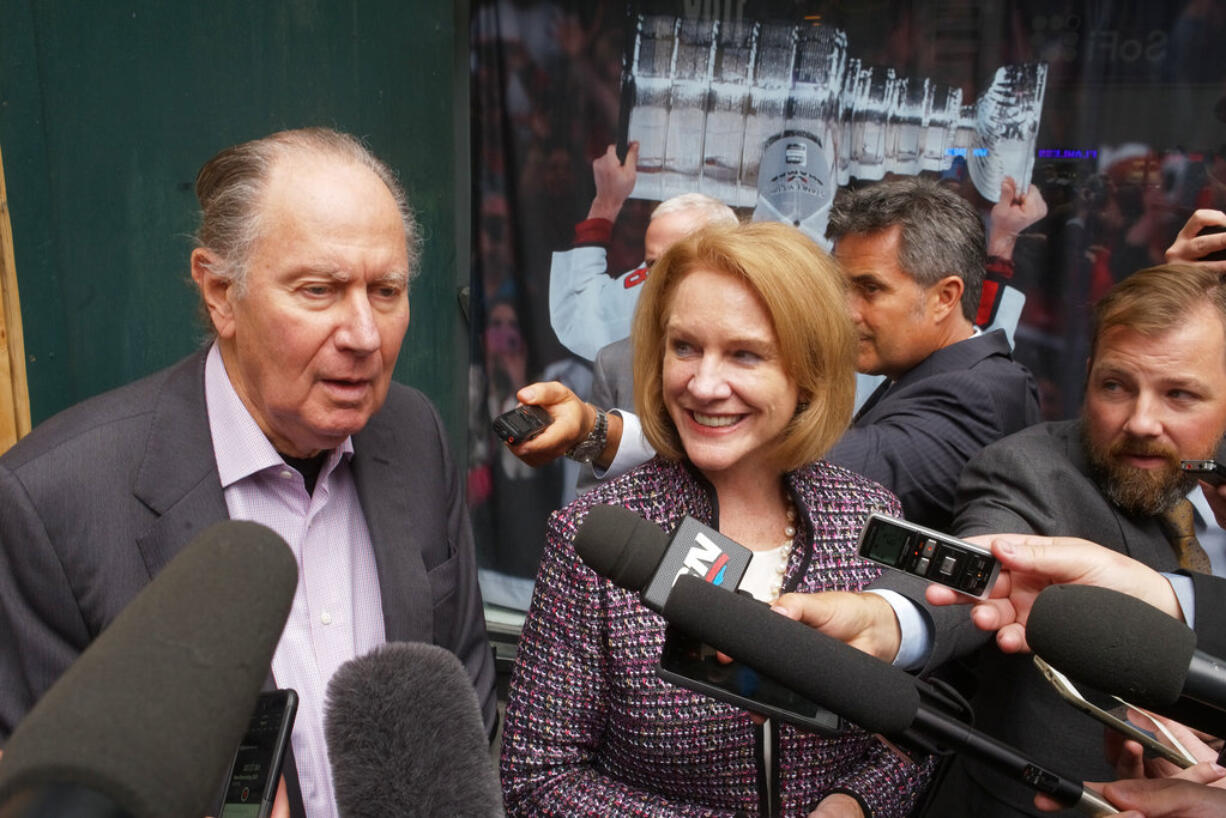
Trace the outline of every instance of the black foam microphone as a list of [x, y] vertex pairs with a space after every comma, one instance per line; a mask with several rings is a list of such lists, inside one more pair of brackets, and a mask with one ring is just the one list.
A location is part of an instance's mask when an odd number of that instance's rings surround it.
[[269, 528], [250, 522], [225, 521], [211, 526], [191, 541], [88, 647], [18, 725], [0, 757], [0, 817], [13, 818], [132, 816], [139, 818], [199, 818], [212, 808], [251, 714], [288, 614], [297, 581], [296, 561], [284, 541]]
[[389, 643], [342, 665], [329, 681], [325, 711], [325, 731], [339, 815], [343, 818], [381, 818], [385, 816], [499, 816], [503, 815], [500, 785], [488, 745], [480, 708], [471, 679], [456, 656], [441, 647], [422, 643]]
[[676, 578], [686, 574], [692, 574], [714, 585], [734, 590], [742, 579], [752, 556], [749, 550], [706, 525], [690, 517], [685, 517], [670, 538], [660, 527], [625, 508], [607, 505], [598, 505], [591, 508], [575, 535], [574, 546], [583, 563], [625, 590], [640, 592], [643, 605], [660, 613]]
[[1035, 600], [1026, 626], [1027, 640], [1037, 654], [1074, 680], [1218, 735], [1226, 735], [1226, 662], [1197, 650], [1196, 635], [1190, 628], [1156, 608], [1120, 592], [1091, 586], [1055, 585], [1044, 589]]
[[690, 577], [679, 577], [662, 611], [668, 622], [866, 729], [907, 745], [912, 730], [932, 739], [941, 747], [967, 753], [1035, 789], [1093, 816], [1116, 813], [1099, 795], [1029, 759], [1010, 746], [977, 731], [929, 703], [928, 687], [908, 673], [813, 629], [774, 612], [761, 603], [737, 594], [730, 594]]

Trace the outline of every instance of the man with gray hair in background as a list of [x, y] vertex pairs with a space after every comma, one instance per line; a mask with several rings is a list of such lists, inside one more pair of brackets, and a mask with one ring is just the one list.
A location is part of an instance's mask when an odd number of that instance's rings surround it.
[[654, 262], [677, 240], [708, 224], [737, 225], [737, 216], [727, 204], [704, 194], [688, 193], [663, 201], [652, 212], [644, 240], [644, 261], [637, 267], [615, 277], [608, 273], [607, 252], [616, 220], [634, 188], [637, 176], [638, 142], [630, 142], [624, 162], [618, 159], [614, 145], [592, 162], [596, 193], [586, 218], [575, 227], [574, 248], [553, 254], [550, 273], [550, 320], [557, 337], [573, 354], [592, 362], [601, 348], [629, 337], [630, 323], [640, 292]]
[[163, 371], [73, 407], [45, 422], [0, 458], [0, 736], [3, 741], [37, 700], [139, 591], [201, 530], [224, 518], [257, 521], [280, 533], [295, 554], [300, 576], [289, 618], [270, 665], [275, 684], [298, 690], [300, 703], [285, 771], [290, 815], [331, 818], [337, 814], [323, 728], [324, 693], [330, 677], [343, 663], [391, 640], [434, 643], [456, 654], [472, 679], [488, 731], [495, 726], [494, 667], [485, 632], [470, 529], [461, 486], [438, 414], [421, 392], [392, 382], [392, 373], [409, 321], [409, 282], [418, 269], [417, 225], [395, 174], [353, 137], [324, 128], [280, 132], [224, 150], [203, 166], [195, 182], [203, 216], [190, 266], [214, 335], [208, 347]]

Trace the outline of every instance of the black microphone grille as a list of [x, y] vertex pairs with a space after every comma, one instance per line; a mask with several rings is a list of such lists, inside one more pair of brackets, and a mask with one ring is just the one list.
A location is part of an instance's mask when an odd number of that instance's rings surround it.
[[39, 788], [83, 786], [101, 793], [139, 818], [197, 818], [211, 808], [254, 707], [291, 604], [298, 576], [294, 558], [285, 542], [269, 528], [251, 522], [225, 521], [211, 526], [196, 537], [138, 594], [30, 711], [11, 736], [0, 764], [0, 805], [12, 794]]
[[1056, 585], [1044, 589], [1035, 600], [1026, 627], [1028, 643], [1039, 656], [1069, 677], [1142, 706], [1167, 708], [1179, 699], [1196, 644], [1195, 634], [1185, 625], [1144, 602], [1117, 591], [1092, 586]]
[[591, 508], [576, 533], [573, 543], [576, 551], [585, 564], [620, 587], [632, 591], [640, 591], [648, 584], [668, 545], [668, 537], [660, 527], [625, 508], [608, 505], [596, 505]]
[[740, 594], [722, 590], [692, 575], [679, 576], [664, 606], [664, 618], [683, 631], [767, 675], [817, 704], [874, 733], [896, 736], [911, 726], [921, 702], [914, 678], [903, 671], [802, 624], [771, 611], [765, 604]]
[[343, 818], [380, 818], [384, 816], [502, 816], [501, 792], [471, 677], [453, 654], [440, 647], [422, 643], [389, 643], [342, 665], [329, 681], [325, 709], [325, 731], [339, 815]]

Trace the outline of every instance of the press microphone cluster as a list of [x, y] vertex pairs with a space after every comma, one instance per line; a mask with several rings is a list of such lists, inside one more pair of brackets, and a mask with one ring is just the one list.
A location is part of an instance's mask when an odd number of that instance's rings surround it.
[[1195, 632], [1169, 615], [1133, 597], [1109, 589], [1074, 585], [1054, 585], [1043, 590], [1036, 598], [1026, 625], [1027, 641], [1038, 655], [1074, 680], [1216, 735], [1226, 735], [1226, 662], [1198, 650]]
[[187, 545], [114, 620], [39, 701], [13, 732], [0, 760], [0, 818], [46, 818], [71, 815], [83, 818], [199, 818], [210, 810], [251, 715], [289, 611], [297, 580], [297, 565], [286, 543], [271, 530], [251, 522], [225, 521], [208, 528]]
[[711, 529], [687, 518], [670, 539], [655, 525], [620, 507], [596, 506], [591, 511], [575, 537], [575, 549], [588, 566], [625, 589], [641, 592], [645, 606], [661, 612], [669, 623], [869, 731], [909, 745], [918, 732], [947, 749], [966, 752], [1038, 790], [1094, 816], [1117, 812], [1094, 792], [1035, 763], [1004, 743], [978, 732], [931, 703], [937, 698], [928, 686], [903, 671], [773, 611], [747, 596], [727, 592], [736, 587], [726, 574], [718, 584], [708, 579], [720, 576], [708, 560], [691, 561], [693, 533], [697, 525], [719, 552], [748, 551], [734, 542], [735, 549], [725, 549], [710, 535]]

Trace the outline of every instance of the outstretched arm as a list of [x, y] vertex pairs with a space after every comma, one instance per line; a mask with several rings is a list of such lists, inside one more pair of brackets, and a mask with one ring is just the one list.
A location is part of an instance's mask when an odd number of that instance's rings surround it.
[[586, 220], [576, 227], [575, 246], [568, 250], [554, 253], [551, 260], [549, 286], [549, 311], [551, 324], [560, 342], [579, 357], [591, 361], [602, 347], [627, 336], [639, 289], [623, 287], [624, 282], [609, 275], [607, 249], [612, 235], [613, 225], [635, 185], [638, 143], [631, 143], [625, 162], [620, 162], [612, 145], [592, 163], [596, 192]]
[[1014, 271], [1013, 256], [1016, 243], [1020, 233], [1047, 215], [1047, 206], [1037, 186], [1031, 184], [1026, 192], [1018, 192], [1014, 179], [1006, 177], [1002, 180], [1001, 192], [996, 204], [989, 213], [986, 277], [975, 323], [986, 331], [1003, 329], [1009, 338], [1011, 347], [1025, 301], [1025, 294], [1011, 284]]
[[[531, 384], [519, 390], [516, 397], [522, 404], [542, 406], [554, 420], [542, 433], [531, 439], [508, 448], [527, 465], [536, 467], [547, 464], [562, 456], [590, 434], [596, 422], [596, 408], [578, 398], [574, 392], [558, 381]], [[617, 452], [622, 433], [622, 419], [611, 412], [607, 417], [607, 441], [604, 451], [593, 461], [599, 468], [606, 468]]]
[[[1012, 653], [1030, 650], [1025, 638], [1025, 626], [1034, 600], [1043, 589], [1054, 584], [1082, 584], [1110, 588], [1133, 596], [1179, 619], [1183, 618], [1174, 590], [1163, 576], [1147, 566], [1115, 551], [1085, 540], [1075, 538], [1004, 534], [969, 537], [968, 541], [989, 546], [1003, 567], [988, 601], [974, 605], [971, 616], [976, 626], [983, 630], [997, 632], [996, 641], [1003, 652]], [[932, 605], [949, 605], [974, 601], [944, 586], [930, 585], [926, 590], [926, 598]]]
[[837, 591], [814, 593], [790, 593], [780, 596], [773, 608], [779, 612], [886, 662], [892, 662], [898, 653], [901, 643], [901, 631], [893, 608], [878, 594]]

